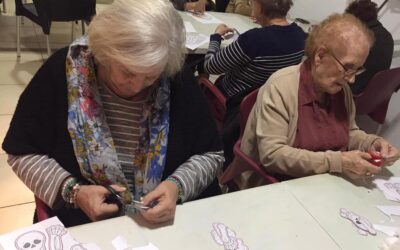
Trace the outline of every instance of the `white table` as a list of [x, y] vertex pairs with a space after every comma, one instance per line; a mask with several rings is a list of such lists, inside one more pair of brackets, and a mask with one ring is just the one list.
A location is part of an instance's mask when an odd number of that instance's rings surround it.
[[[261, 26], [251, 21], [250, 17], [232, 13], [208, 12], [210, 14], [220, 20], [225, 24], [232, 28], [236, 28], [239, 32], [239, 33], [243, 33], [253, 28], [259, 27]], [[199, 33], [204, 35], [209, 36], [214, 33], [215, 29], [219, 24], [207, 24], [201, 23], [194, 19], [191, 14], [187, 12], [179, 11], [179, 13], [184, 21], [190, 22], [196, 30], [198, 34]], [[188, 50], [188, 53], [205, 54], [208, 49], [208, 42], [195, 50]], [[222, 41], [222, 46], [226, 46], [232, 42], [232, 39]]]
[[[373, 224], [380, 224], [400, 226], [400, 218], [394, 217], [394, 221], [389, 222], [388, 218], [374, 206], [379, 205], [400, 205], [397, 203], [388, 201], [377, 188], [372, 187], [370, 180], [357, 183], [350, 182], [340, 177], [328, 174], [323, 174], [223, 195], [207, 199], [186, 203], [177, 207], [175, 220], [168, 224], [156, 227], [148, 225], [138, 218], [121, 217], [71, 228], [68, 230], [79, 240], [85, 242], [95, 242], [104, 249], [113, 249], [111, 241], [119, 235], [125, 237], [130, 245], [137, 246], [145, 244], [147, 239], [160, 249], [218, 249], [223, 250], [223, 247], [215, 243], [210, 233], [212, 229], [212, 223], [219, 222], [224, 224], [235, 231], [237, 235], [251, 250], [258, 249], [358, 249], [378, 249], [383, 243], [386, 236], [380, 232], [375, 236], [364, 236], [360, 235], [350, 221], [340, 217], [339, 209], [343, 207], [369, 219]], [[400, 174], [400, 160], [384, 175]], [[367, 184], [367, 188], [356, 184]]]

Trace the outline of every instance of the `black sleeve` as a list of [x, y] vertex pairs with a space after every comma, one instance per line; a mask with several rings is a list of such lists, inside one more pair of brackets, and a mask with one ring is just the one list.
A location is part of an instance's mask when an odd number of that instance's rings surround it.
[[54, 145], [57, 119], [58, 114], [56, 108], [60, 106], [61, 102], [65, 106], [66, 96], [61, 99], [57, 98], [58, 94], [58, 89], [59, 83], [66, 85], [65, 66], [65, 59], [68, 48], [64, 48], [53, 54], [42, 66], [34, 76], [20, 97], [8, 131], [2, 145], [3, 148], [7, 153], [15, 155], [32, 154], [48, 154]]
[[171, 91], [170, 128], [169, 132], [166, 168], [164, 172], [164, 176], [168, 176], [179, 166], [188, 160], [191, 156], [208, 152], [223, 151], [222, 146], [221, 139], [214, 120], [199, 86], [196, 79], [190, 69], [185, 68], [173, 78], [171, 85]]

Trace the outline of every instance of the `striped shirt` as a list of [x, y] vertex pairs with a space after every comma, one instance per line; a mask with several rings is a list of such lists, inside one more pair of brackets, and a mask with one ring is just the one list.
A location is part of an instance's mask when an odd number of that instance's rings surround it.
[[[131, 191], [134, 191], [134, 176], [140, 171], [135, 171], [133, 164], [133, 154], [138, 145], [139, 127], [139, 120], [142, 114], [142, 109], [146, 100], [130, 101], [120, 98], [106, 88], [100, 87], [99, 90], [106, 119], [112, 135], [116, 150], [119, 163], [126, 178]], [[8, 162], [17, 175], [34, 193], [38, 197], [51, 207], [60, 202], [60, 190], [63, 180], [72, 175], [64, 169], [53, 159], [45, 155], [40, 155], [32, 154], [19, 156], [9, 155]], [[219, 152], [208, 152], [201, 155], [195, 155], [190, 158], [183, 164], [176, 169], [173, 175], [180, 180], [183, 188], [183, 197], [180, 198], [182, 202], [196, 198], [215, 178], [218, 172], [222, 167], [224, 159], [222, 150]]]
[[282, 68], [300, 63], [304, 54], [305, 34], [301, 28], [294, 23], [286, 26], [280, 26], [274, 25], [253, 29], [241, 34], [237, 40], [225, 48], [221, 49], [221, 36], [218, 34], [211, 34], [209, 48], [205, 58], [204, 68], [207, 73], [214, 74], [226, 74], [219, 86], [226, 97], [230, 98], [239, 94], [246, 94], [252, 90], [257, 88], [264, 84], [271, 74]]

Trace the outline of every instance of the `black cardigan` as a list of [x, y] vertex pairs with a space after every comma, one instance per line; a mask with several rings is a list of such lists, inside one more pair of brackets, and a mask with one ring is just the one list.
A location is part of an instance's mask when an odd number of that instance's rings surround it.
[[[14, 116], [2, 146], [7, 153], [12, 155], [41, 154], [53, 158], [64, 168], [81, 181], [85, 181], [82, 176], [75, 156], [72, 144], [67, 128], [67, 113], [68, 107], [65, 63], [68, 48], [63, 48], [52, 55], [37, 72], [20, 97]], [[172, 174], [175, 169], [194, 155], [212, 151], [222, 151], [222, 146], [215, 124], [201, 91], [191, 71], [186, 68], [171, 79], [170, 124], [166, 164], [163, 175], [163, 179]], [[80, 210], [70, 209], [63, 207], [54, 212], [67, 227], [88, 222], [90, 221]], [[220, 190], [216, 179], [202, 194], [199, 198], [207, 197], [220, 194]]]

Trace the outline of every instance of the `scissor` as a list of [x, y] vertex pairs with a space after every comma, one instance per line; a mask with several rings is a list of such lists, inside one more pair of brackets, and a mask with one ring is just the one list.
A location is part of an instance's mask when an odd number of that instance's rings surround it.
[[[119, 192], [118, 192], [113, 188], [109, 185], [108, 186], [104, 186], [110, 193], [110, 194], [107, 199], [108, 202], [117, 204], [120, 207], [127, 205], [125, 202], [124, 198], [121, 196]], [[143, 203], [139, 201], [133, 200], [131, 204], [134, 208], [141, 210], [146, 210], [150, 208], [151, 208], [151, 206], [147, 206], [143, 204]]]

